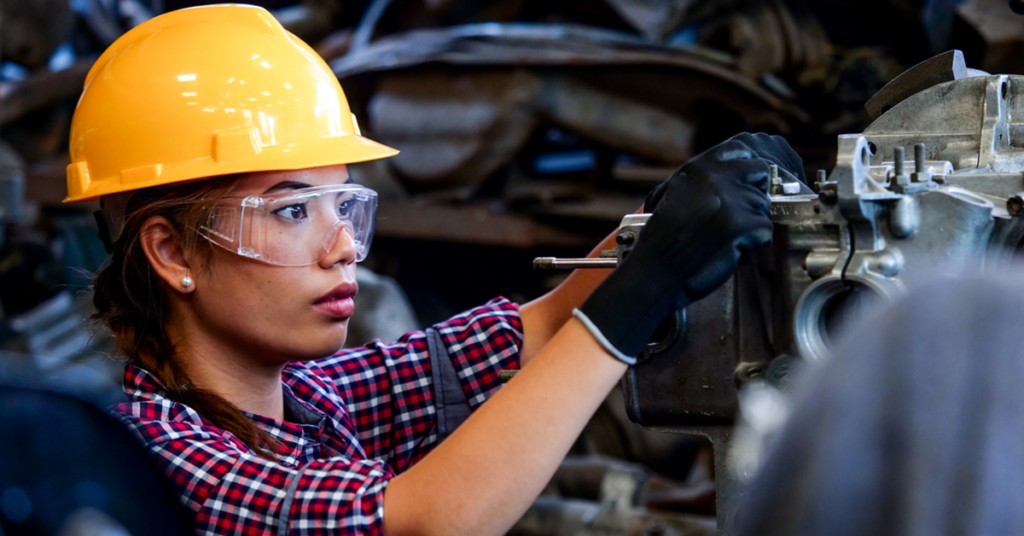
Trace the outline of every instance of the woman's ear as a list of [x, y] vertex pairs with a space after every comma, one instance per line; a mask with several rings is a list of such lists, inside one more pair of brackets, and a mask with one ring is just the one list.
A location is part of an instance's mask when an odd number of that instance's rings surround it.
[[181, 293], [189, 293], [195, 290], [195, 286], [191, 277], [192, 269], [178, 233], [167, 219], [161, 216], [150, 216], [141, 227], [139, 235], [140, 244], [150, 264], [158, 276], [162, 279], [173, 289]]

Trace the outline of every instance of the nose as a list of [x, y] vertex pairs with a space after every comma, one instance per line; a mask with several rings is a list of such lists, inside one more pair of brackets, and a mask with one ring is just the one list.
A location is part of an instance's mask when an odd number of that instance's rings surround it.
[[351, 231], [351, 224], [343, 221], [338, 221], [333, 227], [325, 243], [326, 254], [318, 263], [321, 268], [327, 269], [335, 266], [339, 264], [345, 265], [355, 262], [357, 254], [357, 247]]

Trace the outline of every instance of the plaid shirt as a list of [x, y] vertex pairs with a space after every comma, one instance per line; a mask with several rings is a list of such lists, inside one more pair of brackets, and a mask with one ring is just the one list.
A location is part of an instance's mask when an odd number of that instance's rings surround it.
[[[213, 426], [192, 409], [165, 397], [166, 391], [152, 374], [132, 365], [126, 366], [124, 384], [129, 400], [113, 410], [151, 450], [166, 471], [184, 503], [195, 512], [199, 534], [378, 534], [382, 533], [384, 489], [391, 478], [412, 466], [444, 438], [438, 424], [445, 410], [436, 403], [440, 395], [437, 368], [446, 368], [455, 374], [447, 384], [461, 386], [463, 404], [475, 409], [499, 388], [498, 370], [518, 368], [522, 329], [517, 306], [500, 297], [433, 327], [433, 333], [414, 332], [389, 345], [376, 341], [363, 348], [346, 349], [324, 360], [287, 364], [282, 375], [287, 423], [253, 414], [249, 418], [282, 442], [278, 461], [269, 461], [256, 455], [231, 434]], [[451, 364], [438, 362], [438, 354], [447, 354]]]

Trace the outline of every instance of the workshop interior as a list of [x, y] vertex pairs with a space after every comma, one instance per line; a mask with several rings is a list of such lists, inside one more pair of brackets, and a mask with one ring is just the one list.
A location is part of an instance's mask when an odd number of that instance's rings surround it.
[[[807, 464], [819, 463], [817, 451], [802, 448], [835, 426], [796, 426], [803, 404], [829, 392], [808, 384], [840, 380], [816, 371], [846, 363], [846, 335], [867, 321], [880, 330], [919, 325], [887, 309], [940, 278], [979, 271], [1018, 272], [1024, 228], [1024, 1], [984, 0], [252, 0], [321, 56], [341, 84], [360, 134], [400, 152], [392, 157], [348, 165], [352, 182], [377, 192], [373, 242], [356, 273], [359, 288], [345, 346], [397, 340], [500, 296], [522, 304], [558, 287], [573, 271], [613, 269], [629, 256], [652, 216], [641, 209], [647, 195], [686, 162], [741, 132], [762, 132], [783, 137], [803, 160], [802, 178], [772, 166], [769, 187], [773, 233], [770, 247], [742, 253], [733, 276], [709, 295], [669, 315], [589, 422], [545, 488], [507, 534], [521, 536], [685, 536], [763, 534], [1021, 534], [1015, 518], [987, 523], [975, 496], [930, 530], [887, 526], [880, 532], [857, 532], [857, 501], [798, 512], [793, 505], [833, 499], [832, 486], [789, 483], [772, 466], [798, 472], [778, 449], [802, 453]], [[164, 13], [214, 3], [192, 0], [1, 0], [0, 5], [0, 428], [0, 534], [112, 534], [187, 533], [179, 503], [164, 476], [103, 409], [124, 401], [123, 369], [112, 334], [94, 322], [92, 275], [108, 262], [99, 198], [68, 204], [71, 124], [87, 78], [100, 55], [125, 33]], [[1014, 476], [1024, 450], [990, 451], [1002, 438], [1024, 434], [1005, 427], [992, 443], [971, 443], [958, 459], [1002, 460]], [[866, 387], [844, 401], [860, 408], [886, 402], [867, 397], [885, 381], [930, 382], [936, 389], [943, 381], [877, 372], [857, 377]], [[953, 323], [990, 325], [1007, 319], [968, 307], [931, 314]], [[873, 460], [849, 455], [835, 475], [865, 487]], [[1007, 486], [990, 515], [1024, 511], [1024, 486]], [[873, 425], [831, 405], [838, 423], [890, 429], [903, 413], [896, 409]], [[897, 519], [887, 509], [915, 508], [889, 484], [890, 503], [865, 507], [880, 519]], [[912, 486], [914, 459], [895, 462], [879, 477]], [[965, 469], [947, 483], [972, 490], [985, 470]], [[782, 484], [770, 495], [756, 488], [766, 473]], [[586, 255], [609, 234], [616, 243], [594, 258]], [[979, 438], [1000, 420], [959, 432]], [[1015, 401], [992, 399], [985, 412]], [[57, 476], [79, 475], [74, 487]]]

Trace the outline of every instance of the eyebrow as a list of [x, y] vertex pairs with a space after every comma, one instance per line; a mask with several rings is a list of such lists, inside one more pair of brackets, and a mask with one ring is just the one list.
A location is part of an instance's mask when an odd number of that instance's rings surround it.
[[294, 190], [311, 187], [311, 185], [309, 184], [297, 181], [283, 181], [262, 192], [265, 194], [269, 194], [269, 193], [287, 190]]

